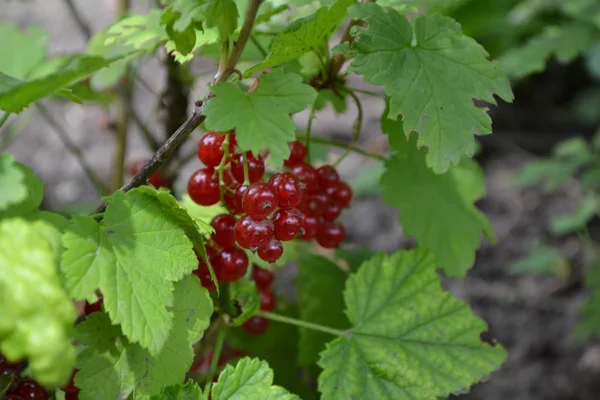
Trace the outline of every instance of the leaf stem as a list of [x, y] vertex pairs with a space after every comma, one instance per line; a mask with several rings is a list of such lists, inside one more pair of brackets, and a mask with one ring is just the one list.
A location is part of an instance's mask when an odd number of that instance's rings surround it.
[[218, 362], [221, 355], [227, 331], [227, 324], [221, 322], [219, 332], [213, 353], [213, 356], [208, 374], [206, 380], [204, 392], [205, 399], [208, 399], [212, 384], [213, 377], [214, 377], [218, 366]]
[[72, 140], [61, 125], [51, 114], [45, 106], [41, 102], [35, 104], [36, 109], [56, 133], [64, 146], [78, 161], [80, 165], [101, 196], [107, 195], [109, 192], [107, 187], [94, 170], [87, 162], [82, 152]]
[[349, 87], [345, 89], [352, 91], [353, 92], [364, 94], [371, 96], [377, 97], [384, 98], [386, 97], [385, 93], [380, 93], [363, 89]]
[[[349, 151], [356, 153], [375, 160], [383, 162], [386, 161], [386, 157], [378, 154], [368, 152], [358, 147], [353, 146], [349, 146], [348, 144], [332, 140], [316, 137], [311, 138], [311, 142], [323, 144], [330, 146], [345, 149], [349, 149]], [[301, 135], [297, 135], [297, 139], [302, 139], [306, 136]]]
[[252, 42], [257, 48], [264, 58], [265, 58], [268, 56], [268, 52], [266, 50], [258, 40], [254, 34], [253, 33], [250, 37], [250, 39]]
[[276, 321], [293, 325], [303, 328], [311, 329], [336, 336], [349, 336], [349, 331], [340, 330], [309, 322], [269, 312], [260, 311], [255, 315], [271, 320]]
[[310, 159], [310, 147], [312, 128], [313, 120], [315, 119], [316, 111], [316, 100], [312, 105], [308, 119], [306, 131], [305, 145], [307, 153], [307, 160], [310, 164], [311, 157]]
[[350, 152], [350, 149], [354, 147], [360, 136], [362, 126], [363, 118], [363, 108], [359, 98], [354, 92], [348, 90], [348, 94], [353, 98], [357, 108], [357, 117], [353, 125], [353, 133], [351, 141], [345, 151], [340, 157], [332, 166], [337, 167]]

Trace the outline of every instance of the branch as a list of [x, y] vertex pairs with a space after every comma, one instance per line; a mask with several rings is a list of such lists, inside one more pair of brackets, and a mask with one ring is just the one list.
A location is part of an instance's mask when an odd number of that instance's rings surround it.
[[[192, 114], [162, 146], [158, 150], [154, 155], [140, 170], [132, 179], [128, 184], [125, 185], [120, 189], [126, 192], [146, 183], [151, 174], [170, 158], [174, 152], [205, 119], [205, 117], [202, 112], [204, 106], [212, 97], [210, 92], [203, 103], [197, 102]], [[228, 67], [221, 76], [216, 76], [213, 83], [218, 83], [225, 82], [233, 72], [234, 68], [242, 53], [251, 33], [258, 10], [262, 0], [250, 0], [250, 4], [245, 16], [242, 28], [240, 34], [227, 63]], [[100, 213], [105, 211], [107, 204], [105, 201], [93, 213]]]
[[75, 157], [90, 180], [101, 195], [105, 195], [109, 193], [106, 186], [93, 169], [86, 161], [81, 151], [68, 135], [65, 130], [61, 125], [51, 114], [45, 106], [41, 103], [37, 103], [35, 106], [41, 115], [56, 133], [66, 149]]
[[92, 32], [89, 26], [77, 9], [74, 4], [72, 0], [64, 0], [65, 4], [67, 7], [72, 18], [74, 19], [82, 33], [88, 41], [92, 37]]

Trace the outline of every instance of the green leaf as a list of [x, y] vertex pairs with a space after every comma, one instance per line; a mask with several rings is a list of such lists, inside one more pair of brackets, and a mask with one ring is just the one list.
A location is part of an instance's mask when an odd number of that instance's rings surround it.
[[295, 140], [295, 126], [289, 114], [301, 111], [314, 101], [317, 94], [315, 90], [306, 84], [301, 83], [301, 77], [292, 73], [284, 73], [282, 69], [275, 69], [270, 73], [257, 78], [259, 82], [258, 89], [252, 93], [245, 93], [236, 85], [229, 83], [224, 83], [211, 87], [211, 92], [216, 96], [206, 104], [204, 112], [206, 116], [205, 126], [208, 130], [227, 131], [235, 128], [238, 146], [244, 151], [249, 150], [256, 154], [265, 147], [270, 151], [269, 162], [272, 167], [278, 169], [289, 155], [288, 142]]
[[156, 50], [159, 45], [166, 42], [169, 38], [165, 27], [161, 24], [161, 20], [163, 13], [160, 9], [152, 9], [148, 14], [142, 15], [138, 14], [129, 16], [120, 20], [108, 28], [105, 34], [98, 44], [99, 48], [109, 49], [120, 43], [121, 47], [138, 49], [150, 53]]
[[199, 400], [203, 399], [203, 395], [202, 390], [194, 380], [190, 380], [184, 385], [173, 386], [169, 387], [162, 391], [160, 395], [152, 397], [153, 400]]
[[417, 149], [417, 142], [414, 137], [407, 141], [404, 136], [396, 134], [401, 128], [399, 121], [383, 120], [382, 129], [389, 134], [390, 145], [397, 154], [385, 162], [386, 170], [381, 180], [384, 203], [400, 209], [399, 221], [406, 234], [416, 239], [420, 247], [432, 250], [440, 266], [449, 274], [456, 277], [463, 276], [474, 263], [475, 251], [480, 247], [482, 231], [493, 243], [495, 239], [492, 226], [482, 212], [473, 203], [485, 195], [485, 183], [483, 173], [475, 161], [466, 158], [456, 167], [444, 174], [437, 175], [427, 167], [425, 160], [426, 154], [425, 149]]
[[510, 265], [509, 272], [512, 274], [526, 274], [524, 273], [539, 275], [561, 275], [568, 265], [568, 261], [563, 257], [557, 248], [538, 243], [534, 243], [528, 247], [530, 247], [527, 256], [518, 260]]
[[19, 204], [27, 198], [27, 187], [25, 181], [25, 176], [22, 170], [15, 164], [13, 155], [9, 153], [0, 155], [0, 186], [3, 190], [0, 193], [0, 210], [5, 210], [12, 205]]
[[201, 339], [203, 331], [208, 327], [213, 310], [211, 298], [207, 290], [202, 287], [197, 277], [192, 275], [175, 284], [174, 295], [174, 304], [171, 310], [175, 314], [173, 326], [161, 351], [155, 355], [122, 337], [119, 327], [111, 326], [110, 318], [104, 313], [93, 313], [77, 327], [78, 337], [87, 336], [87, 348], [80, 354], [77, 366], [80, 370], [75, 377], [75, 383], [81, 390], [79, 396], [80, 400], [126, 398], [134, 391], [134, 399], [147, 397], [159, 394], [164, 387], [183, 384], [187, 372], [192, 364], [194, 353], [191, 345]]
[[75, 216], [63, 237], [63, 244], [66, 249], [62, 258], [62, 268], [69, 291], [75, 299], [93, 301], [96, 289], [100, 289], [104, 296], [104, 305], [114, 323], [119, 323], [125, 335], [133, 342], [139, 342], [141, 346], [149, 349], [151, 354], [157, 354], [167, 339], [174, 315], [166, 309], [173, 304], [173, 283], [197, 268], [198, 261], [192, 249], [192, 243], [178, 221], [165, 214], [163, 204], [155, 197], [138, 190], [126, 193], [118, 191], [111, 198], [101, 224], [89, 217]]
[[237, 27], [238, 13], [235, 1], [231, 0], [176, 0], [173, 4], [173, 10], [181, 13], [180, 19], [174, 24], [174, 28], [179, 31], [183, 31], [189, 26], [194, 23], [200, 23], [206, 28], [216, 27], [219, 31], [220, 39], [224, 40], [235, 31]]
[[71, 332], [76, 316], [75, 310], [61, 283], [58, 268], [58, 260], [52, 244], [47, 238], [54, 233], [58, 238], [59, 234], [49, 225], [41, 221], [29, 222], [19, 218], [1, 220], [0, 226], [0, 311], [0, 352], [11, 361], [27, 359], [29, 366], [34, 378], [48, 388], [59, 387], [67, 382], [75, 361], [75, 350], [71, 343]]
[[[343, 292], [346, 275], [340, 268], [326, 258], [319, 256], [311, 256], [300, 260], [299, 273], [297, 280], [297, 291], [299, 316], [301, 320], [344, 330], [350, 326], [348, 320], [344, 314], [344, 305]], [[320, 352], [324, 350], [326, 343], [331, 339], [331, 335], [313, 330], [302, 328], [300, 334], [298, 361], [299, 366], [310, 366], [318, 361]]]
[[332, 105], [337, 114], [343, 114], [346, 110], [346, 98], [345, 93], [336, 94], [332, 89], [326, 89], [319, 90], [318, 95], [315, 101], [315, 109], [320, 110], [324, 108], [329, 103]]
[[15, 25], [6, 21], [2, 21], [0, 25], [0, 35], [3, 44], [0, 47], [0, 72], [11, 76], [18, 79], [27, 79], [36, 66], [42, 62], [46, 56], [46, 52], [48, 40], [48, 33], [39, 26], [33, 26], [29, 27], [28, 32], [23, 32]]
[[271, 47], [271, 51], [266, 60], [256, 65], [245, 71], [243, 75], [247, 77], [253, 73], [260, 70], [280, 65], [284, 63], [298, 58], [302, 55], [310, 51], [318, 51], [323, 44], [340, 24], [348, 14], [348, 7], [356, 3], [356, 0], [336, 0], [334, 4], [330, 7], [322, 7], [314, 14], [308, 17], [297, 20], [284, 32], [277, 35]]
[[583, 52], [591, 48], [598, 40], [600, 36], [596, 30], [584, 24], [576, 22], [562, 26], [549, 26], [542, 32], [528, 40], [523, 46], [511, 48], [502, 55], [499, 60], [507, 74], [513, 79], [521, 79], [534, 73], [542, 72], [550, 58], [555, 57], [560, 63], [565, 64], [572, 61]]
[[434, 261], [428, 251], [420, 250], [399, 251], [390, 256], [380, 253], [362, 265], [358, 272], [348, 279], [344, 293], [348, 318], [354, 327], [350, 336], [334, 339], [321, 354], [320, 365], [324, 370], [319, 379], [319, 389], [323, 395], [323, 400], [357, 398], [355, 399], [431, 400], [460, 391], [486, 377], [505, 361], [506, 353], [500, 345], [493, 347], [481, 342], [479, 334], [487, 329], [486, 323], [474, 316], [468, 304], [458, 300], [442, 290], [439, 277], [436, 273]]
[[[17, 162], [12, 162], [12, 154], [0, 155], [0, 187], [10, 189], [4, 192], [4, 196], [10, 197], [13, 199], [17, 196], [22, 197], [22, 186], [25, 186], [26, 196], [18, 202], [2, 206], [3, 199], [3, 195], [0, 195], [0, 218], [14, 216], [27, 216], [36, 211], [42, 202], [44, 194], [44, 186], [41, 180], [26, 166]], [[22, 181], [18, 183], [14, 182], [17, 176], [22, 177]]]
[[107, 59], [101, 57], [81, 55], [79, 56], [73, 56], [65, 66], [58, 71], [47, 76], [29, 81], [23, 81], [15, 79], [0, 72], [0, 109], [10, 112], [18, 113], [30, 104], [50, 95], [55, 93], [68, 86], [75, 83], [89, 75], [125, 57], [124, 55]]
[[556, 235], [563, 235], [580, 230], [585, 228], [588, 223], [596, 214], [599, 208], [600, 203], [595, 195], [589, 195], [584, 197], [574, 210], [571, 213], [553, 218], [551, 225], [552, 232]]
[[254, 282], [246, 279], [241, 279], [228, 285], [228, 293], [230, 305], [232, 309], [231, 315], [234, 317], [231, 323], [234, 326], [239, 326], [258, 311], [260, 307], [260, 297]]
[[512, 101], [513, 95], [508, 81], [499, 65], [488, 61], [486, 51], [472, 39], [463, 35], [459, 24], [450, 18], [435, 14], [416, 17], [412, 26], [406, 17], [391, 9], [386, 10], [374, 3], [351, 7], [350, 12], [352, 17], [366, 21], [369, 28], [356, 27], [353, 31], [357, 38], [350, 46], [355, 57], [349, 70], [363, 75], [366, 81], [372, 84], [384, 86], [387, 95], [391, 97], [389, 118], [396, 120], [400, 114], [404, 122], [404, 134], [408, 137], [414, 131], [418, 132], [418, 147], [424, 146], [428, 148], [426, 164], [437, 173], [447, 172], [451, 164], [457, 165], [462, 155], [472, 156], [475, 149], [474, 135], [483, 135], [491, 133], [491, 120], [485, 109], [476, 107], [473, 102], [474, 97], [496, 105], [495, 92], [506, 101]]
[[238, 361], [235, 367], [228, 365], [221, 373], [218, 380], [214, 385], [211, 392], [213, 400], [262, 400], [266, 399], [271, 400], [300, 400], [299, 397], [291, 394], [281, 387], [272, 386], [273, 378], [273, 372], [267, 363], [258, 359], [252, 359], [245, 357]]

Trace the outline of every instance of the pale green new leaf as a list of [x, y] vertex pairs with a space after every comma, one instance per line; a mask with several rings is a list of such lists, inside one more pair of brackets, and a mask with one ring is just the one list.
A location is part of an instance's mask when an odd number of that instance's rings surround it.
[[192, 363], [194, 354], [191, 345], [201, 339], [203, 332], [209, 325], [213, 310], [212, 301], [207, 290], [202, 287], [197, 277], [192, 275], [175, 284], [174, 304], [171, 310], [175, 314], [173, 326], [169, 332], [168, 339], [160, 352], [156, 355], [151, 354], [137, 344], [132, 344], [123, 337], [118, 327], [110, 325], [110, 320], [105, 313], [95, 313], [90, 315], [86, 321], [78, 326], [78, 338], [89, 346], [79, 357], [77, 366], [80, 370], [75, 378], [75, 384], [81, 389], [80, 400], [125, 398], [133, 392], [134, 399], [143, 398], [159, 394], [164, 387], [183, 384], [186, 374]]
[[228, 365], [220, 374], [218, 380], [214, 385], [211, 392], [213, 400], [300, 400], [298, 396], [291, 394], [281, 387], [273, 386], [273, 372], [265, 361], [245, 357], [238, 361], [235, 367]]
[[[338, 329], [345, 329], [349, 327], [349, 323], [343, 312], [344, 308], [343, 292], [346, 275], [337, 265], [322, 256], [311, 256], [300, 260], [297, 282], [297, 291], [299, 318], [302, 320]], [[307, 367], [317, 362], [319, 353], [324, 350], [326, 343], [331, 339], [331, 335], [310, 329], [302, 328], [300, 332], [300, 340], [298, 346], [298, 365]]]
[[157, 354], [165, 342], [172, 325], [173, 314], [166, 309], [173, 304], [173, 283], [197, 268], [197, 259], [192, 249], [192, 243], [179, 223], [164, 213], [162, 204], [157, 198], [139, 191], [125, 193], [118, 191], [110, 199], [102, 224], [89, 217], [75, 216], [63, 237], [63, 244], [66, 249], [62, 257], [62, 270], [65, 276], [66, 285], [75, 299], [95, 300], [95, 289], [100, 289], [104, 296], [104, 305], [114, 323], [119, 323], [125, 335], [133, 342], [138, 342], [153, 354]]
[[169, 387], [162, 391], [160, 395], [152, 397], [152, 400], [203, 400], [203, 395], [202, 390], [195, 381], [191, 380], [184, 385], [173, 386]]
[[265, 75], [261, 75], [258, 79], [258, 89], [252, 93], [247, 93], [241, 90], [237, 85], [230, 83], [224, 83], [211, 87], [211, 92], [216, 96], [206, 103], [204, 112], [206, 116], [205, 126], [208, 130], [227, 131], [235, 128], [238, 146], [244, 151], [249, 150], [256, 154], [266, 147], [270, 151], [269, 162], [273, 168], [280, 168], [289, 154], [288, 142], [295, 140], [295, 126], [289, 114], [301, 111], [314, 101], [317, 93], [313, 88], [301, 82], [301, 77], [293, 73], [285, 73], [282, 69], [278, 68]]
[[399, 221], [406, 234], [416, 239], [420, 247], [430, 249], [433, 253], [439, 266], [452, 276], [461, 277], [473, 266], [476, 250], [480, 247], [482, 232], [493, 242], [495, 239], [492, 226], [484, 214], [473, 203], [485, 195], [485, 182], [483, 173], [475, 161], [465, 158], [457, 167], [453, 167], [446, 174], [437, 175], [427, 167], [425, 160], [425, 148], [417, 149], [414, 136], [409, 140], [399, 134], [401, 123], [389, 120], [382, 120], [382, 129], [389, 134], [390, 145], [397, 154], [385, 162], [386, 170], [381, 180], [383, 199], [385, 203], [400, 210]]
[[271, 47], [271, 51], [266, 60], [252, 67], [243, 73], [244, 76], [248, 76], [257, 71], [268, 68], [273, 67], [298, 58], [302, 55], [310, 51], [319, 51], [323, 44], [340, 24], [348, 14], [348, 7], [356, 3], [356, 0], [336, 0], [334, 4], [329, 7], [322, 7], [314, 14], [308, 17], [297, 20], [285, 31], [276, 37]]
[[486, 51], [472, 39], [463, 35], [459, 24], [450, 18], [435, 14], [416, 17], [412, 26], [405, 16], [392, 9], [386, 10], [374, 3], [350, 7], [351, 17], [365, 20], [369, 27], [353, 29], [356, 39], [350, 47], [354, 58], [349, 70], [363, 75], [368, 83], [384, 86], [387, 95], [391, 97], [389, 118], [395, 119], [401, 116], [404, 122], [404, 134], [408, 137], [413, 130], [419, 133], [418, 145], [427, 147], [427, 166], [437, 173], [447, 172], [451, 164], [457, 165], [463, 155], [473, 156], [475, 145], [474, 135], [483, 135], [491, 133], [491, 120], [485, 108], [476, 107], [473, 102], [474, 97], [495, 105], [494, 93], [506, 101], [512, 101], [513, 95], [508, 81], [499, 65], [488, 60]]
[[433, 258], [426, 250], [398, 251], [390, 256], [380, 253], [362, 265], [358, 272], [348, 279], [344, 295], [348, 318], [354, 327], [348, 337], [340, 337], [331, 342], [322, 354], [319, 364], [324, 369], [318, 383], [323, 400], [346, 399], [435, 400], [463, 390], [490, 374], [506, 360], [506, 353], [500, 345], [493, 347], [481, 342], [479, 335], [487, 329], [485, 322], [474, 316], [468, 304], [453, 298], [451, 294], [443, 291]]
[[[4, 218], [14, 216], [29, 216], [37, 210], [42, 202], [44, 194], [44, 187], [43, 183], [29, 168], [22, 164], [13, 161], [13, 156], [8, 153], [4, 155], [0, 155], [0, 188], [7, 188], [0, 196], [0, 218]], [[22, 190], [24, 186], [25, 192], [25, 197], [22, 197]], [[13, 201], [18, 197], [20, 199], [17, 203]], [[7, 204], [10, 198], [11, 203]]]
[[30, 222], [19, 218], [0, 221], [0, 311], [0, 352], [10, 360], [15, 361], [27, 359], [29, 367], [35, 379], [48, 388], [59, 387], [67, 382], [75, 361], [75, 350], [71, 343], [71, 331], [76, 317], [76, 313], [72, 303], [62, 285], [58, 268], [58, 259], [52, 241], [48, 239], [53, 235], [57, 238], [61, 235], [51, 226], [41, 221]]
[[173, 10], [182, 14], [179, 20], [174, 24], [174, 28], [179, 31], [184, 31], [188, 26], [194, 22], [202, 24], [204, 28], [209, 28], [216, 27], [219, 32], [220, 38], [224, 40], [235, 31], [237, 27], [238, 13], [236, 4], [234, 0], [175, 0], [173, 4]]
[[2, 38], [2, 46], [0, 46], [0, 71], [17, 79], [27, 79], [34, 68], [40, 64], [46, 56], [46, 51], [48, 40], [48, 33], [39, 26], [30, 26], [27, 32], [23, 32], [15, 25], [7, 21], [3, 21], [0, 25], [0, 38]]

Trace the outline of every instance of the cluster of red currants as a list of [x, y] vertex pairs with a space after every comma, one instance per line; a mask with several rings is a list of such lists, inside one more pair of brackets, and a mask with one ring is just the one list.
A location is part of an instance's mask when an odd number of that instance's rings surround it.
[[[345, 237], [344, 228], [337, 220], [343, 209], [348, 207], [352, 198], [352, 191], [348, 184], [342, 181], [334, 167], [327, 164], [316, 169], [306, 162], [306, 148], [298, 141], [290, 143], [290, 157], [285, 162], [286, 171], [278, 172], [263, 180], [266, 168], [264, 159], [249, 152], [244, 153], [235, 152], [236, 140], [234, 132], [227, 133], [209, 132], [200, 139], [197, 150], [198, 156], [205, 166], [193, 173], [188, 182], [188, 193], [191, 199], [198, 204], [208, 206], [222, 202], [229, 212], [215, 217], [210, 223], [215, 230], [206, 251], [218, 278], [227, 281], [234, 281], [243, 277], [248, 266], [248, 259], [241, 247], [256, 252], [261, 259], [273, 263], [283, 255], [283, 242], [298, 238], [305, 240], [315, 239], [324, 248], [337, 248]], [[201, 264], [197, 274], [205, 286], [210, 288], [212, 284], [207, 266]]]
[[[12, 382], [4, 396], [0, 396], [1, 400], [46, 400], [50, 398], [50, 393], [41, 385], [33, 379], [21, 377], [21, 372], [24, 368], [24, 363], [10, 363], [0, 354], [0, 381]], [[65, 400], [77, 400], [79, 391], [73, 384], [73, 378], [74, 372], [68, 385], [62, 388], [65, 393]]]

